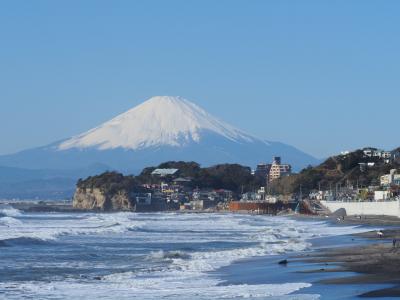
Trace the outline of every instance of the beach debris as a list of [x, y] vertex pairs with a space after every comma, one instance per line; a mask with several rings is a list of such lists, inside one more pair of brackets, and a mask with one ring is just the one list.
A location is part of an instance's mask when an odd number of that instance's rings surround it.
[[341, 208], [335, 211], [331, 214], [333, 217], [342, 218], [344, 219], [344, 216], [348, 215], [347, 214], [346, 210], [343, 208]]

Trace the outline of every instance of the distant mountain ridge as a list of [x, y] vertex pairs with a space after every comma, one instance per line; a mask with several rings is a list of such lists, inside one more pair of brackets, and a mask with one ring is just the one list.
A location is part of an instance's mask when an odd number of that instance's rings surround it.
[[293, 147], [283, 143], [266, 141], [258, 138], [222, 121], [208, 113], [197, 105], [181, 97], [157, 96], [150, 99], [128, 111], [88, 131], [73, 137], [42, 147], [30, 149], [13, 154], [0, 156], [0, 166], [16, 167], [26, 169], [51, 169], [64, 170], [83, 169], [94, 164], [103, 164], [108, 166], [110, 170], [115, 170], [124, 172], [137, 173], [147, 166], [156, 165], [166, 161], [195, 161], [204, 166], [209, 166], [222, 163], [237, 163], [255, 168], [257, 163], [270, 161], [273, 156], [281, 156], [285, 162], [292, 164], [294, 170], [299, 170], [308, 165], [314, 165], [318, 163], [317, 159]]

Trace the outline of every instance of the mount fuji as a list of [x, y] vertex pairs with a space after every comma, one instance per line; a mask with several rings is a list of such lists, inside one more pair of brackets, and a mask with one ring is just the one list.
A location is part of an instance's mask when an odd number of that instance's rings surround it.
[[27, 150], [14, 154], [0, 156], [0, 166], [36, 169], [48, 168], [53, 169], [85, 168], [94, 164], [103, 164], [112, 169], [124, 171], [139, 171], [144, 167], [171, 160], [185, 160], [195, 161], [205, 166], [221, 163], [238, 163], [254, 167], [258, 163], [272, 160], [272, 156], [282, 156], [285, 162], [292, 164], [295, 170], [319, 162], [315, 158], [291, 146], [282, 143], [265, 141], [236, 128], [216, 118], [195, 104], [181, 97], [159, 96], [152, 98], [124, 113], [101, 125], [79, 135], [42, 147]]
[[232, 126], [221, 121], [209, 114], [198, 106], [181, 97], [175, 97], [161, 96], [151, 98], [142, 104], [91, 130], [80, 135], [67, 140], [61, 143], [57, 148], [60, 150], [94, 148], [100, 150], [107, 150], [119, 148], [129, 150], [138, 150], [152, 148], [157, 148], [166, 146], [170, 147], [183, 148], [193, 144], [201, 145], [208, 135], [213, 135], [217, 136], [221, 139], [236, 143], [242, 143], [255, 142], [256, 139]]
[[13, 154], [0, 156], [0, 166], [17, 168], [20, 174], [21, 169], [50, 170], [53, 177], [59, 172], [59, 177], [65, 177], [67, 172], [71, 178], [72, 170], [86, 170], [84, 174], [91, 169], [99, 170], [99, 166], [108, 169], [137, 173], [141, 171], [144, 167], [157, 165], [162, 162], [174, 160], [195, 161], [204, 166], [208, 166], [221, 163], [238, 163], [253, 167], [258, 163], [269, 161], [275, 156], [282, 156], [284, 161], [291, 164], [295, 170], [318, 163], [317, 159], [291, 146], [282, 143], [266, 141], [244, 132], [216, 118], [195, 104], [181, 97], [159, 96], [148, 99], [143, 103], [103, 124], [79, 135], [38, 148], [30, 149]]

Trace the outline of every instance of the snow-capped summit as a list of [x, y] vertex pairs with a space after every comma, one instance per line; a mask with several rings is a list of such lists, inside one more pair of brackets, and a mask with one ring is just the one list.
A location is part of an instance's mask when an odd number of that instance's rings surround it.
[[90, 148], [94, 147], [101, 150], [120, 148], [135, 150], [152, 147], [167, 146], [172, 146], [176, 147], [188, 145], [193, 142], [197, 143], [201, 142], [204, 134], [213, 133], [234, 142], [253, 142], [255, 138], [234, 127], [219, 120], [195, 104], [181, 97], [161, 96], [156, 96], [103, 124], [82, 134], [65, 141], [58, 146], [59, 150]]

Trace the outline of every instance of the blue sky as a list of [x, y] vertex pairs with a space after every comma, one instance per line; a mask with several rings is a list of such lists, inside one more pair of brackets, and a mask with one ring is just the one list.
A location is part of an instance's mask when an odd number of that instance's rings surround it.
[[22, 1], [0, 1], [0, 153], [8, 153], [45, 144], [80, 133], [101, 123], [155, 95], [179, 95], [195, 102], [216, 116], [254, 135], [291, 144], [317, 157], [324, 157], [341, 151], [369, 145], [390, 149], [399, 146], [400, 40], [399, 1], [281, 1], [205, 1]]

